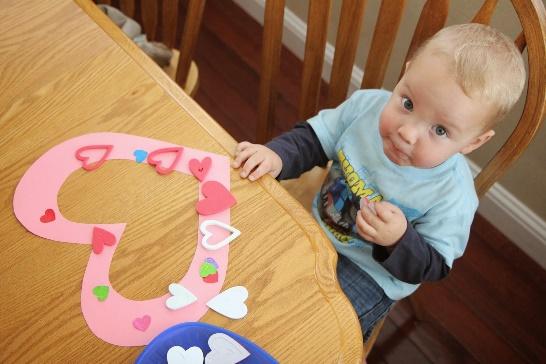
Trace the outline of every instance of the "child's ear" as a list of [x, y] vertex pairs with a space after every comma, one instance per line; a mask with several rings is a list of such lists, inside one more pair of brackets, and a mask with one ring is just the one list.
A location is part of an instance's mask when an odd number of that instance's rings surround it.
[[463, 154], [467, 154], [471, 152], [480, 147], [492, 138], [495, 134], [494, 130], [488, 130], [477, 137], [471, 142], [459, 151]]

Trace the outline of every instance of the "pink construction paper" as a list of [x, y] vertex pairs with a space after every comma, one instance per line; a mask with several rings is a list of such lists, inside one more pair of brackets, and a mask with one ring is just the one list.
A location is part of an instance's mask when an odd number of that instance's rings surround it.
[[[89, 327], [96, 336], [112, 344], [123, 346], [137, 346], [146, 344], [165, 329], [175, 324], [188, 321], [197, 321], [209, 310], [205, 303], [220, 292], [226, 275], [229, 245], [214, 251], [204, 249], [200, 243], [202, 236], [199, 232], [194, 256], [186, 274], [177, 282], [192, 292], [199, 299], [190, 305], [174, 311], [167, 308], [165, 302], [170, 296], [167, 286], [163, 296], [143, 301], [130, 300], [122, 296], [113, 288], [109, 278], [109, 271], [112, 258], [118, 246], [123, 243], [123, 233], [127, 223], [120, 222], [109, 224], [91, 224], [69, 221], [61, 214], [57, 202], [57, 196], [62, 185], [71, 174], [82, 167], [82, 161], [76, 158], [76, 151], [85, 146], [98, 145], [113, 145], [105, 163], [113, 159], [126, 160], [136, 164], [133, 152], [137, 149], [145, 150], [149, 153], [162, 148], [171, 148], [180, 146], [162, 141], [132, 135], [116, 133], [95, 133], [80, 136], [61, 143], [52, 148], [40, 157], [26, 172], [17, 186], [13, 201], [13, 207], [16, 217], [26, 229], [38, 236], [55, 241], [68, 243], [91, 244], [93, 228], [98, 227], [112, 233], [116, 238], [117, 243], [112, 246], [105, 245], [103, 250], [99, 255], [91, 252], [82, 282], [81, 301], [82, 312]], [[185, 147], [181, 156], [175, 167], [175, 171], [190, 175], [189, 162], [192, 159], [202, 160], [207, 157], [211, 158], [212, 166], [203, 180], [199, 182], [199, 195], [202, 200], [201, 188], [206, 181], [217, 181], [229, 190], [230, 185], [229, 172], [229, 159], [224, 156]], [[204, 283], [199, 274], [199, 266], [208, 258], [213, 258], [218, 264], [219, 280], [215, 283]], [[227, 209], [206, 217], [199, 215], [199, 224], [208, 219], [214, 219], [229, 224], [231, 212]], [[101, 302], [92, 293], [93, 288], [99, 285], [109, 286], [109, 293], [107, 299]], [[56, 220], [46, 223], [39, 221], [47, 209], [53, 209]], [[149, 325], [140, 325], [146, 316], [150, 317]], [[225, 235], [218, 237], [222, 240], [229, 232], [220, 232]], [[135, 321], [139, 324], [137, 330], [134, 325]], [[146, 169], [146, 163], [141, 164]]]

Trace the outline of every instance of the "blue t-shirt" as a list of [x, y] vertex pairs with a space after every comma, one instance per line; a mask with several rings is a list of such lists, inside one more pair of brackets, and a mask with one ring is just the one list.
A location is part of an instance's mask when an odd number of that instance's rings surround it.
[[339, 252], [363, 269], [383, 288], [388, 297], [397, 300], [407, 296], [417, 289], [419, 285], [402, 282], [392, 275], [372, 257], [372, 245], [357, 234], [355, 228], [355, 218], [360, 199], [365, 197], [371, 201], [387, 201], [399, 207], [424, 241], [429, 244], [444, 257], [446, 264], [451, 268], [454, 260], [463, 254], [468, 240], [471, 224], [478, 205], [472, 174], [464, 157], [460, 154], [455, 154], [443, 163], [433, 168], [427, 169], [398, 165], [389, 160], [383, 152], [382, 140], [379, 133], [379, 117], [392, 93], [382, 90], [359, 90], [337, 108], [324, 110], [308, 121], [316, 134], [327, 157], [333, 161], [329, 175], [314, 201], [313, 213]]

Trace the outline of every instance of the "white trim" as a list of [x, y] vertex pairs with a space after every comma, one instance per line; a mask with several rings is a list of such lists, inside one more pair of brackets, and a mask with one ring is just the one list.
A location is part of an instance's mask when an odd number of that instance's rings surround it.
[[[478, 212], [522, 250], [546, 270], [546, 222], [519, 200], [499, 183], [495, 183], [485, 195], [481, 198]], [[481, 170], [475, 163], [468, 159], [467, 160], [475, 176]]]
[[[546, 270], [546, 222], [521, 202], [500, 184], [496, 183], [481, 200], [478, 210], [486, 219], [540, 265]], [[306, 23], [285, 7], [283, 39], [283, 44], [299, 58], [303, 60], [306, 29]], [[235, 0], [233, 1], [259, 23], [263, 25], [263, 16], [265, 5], [265, 0]], [[334, 47], [327, 42], [322, 77], [328, 81], [333, 62]], [[360, 87], [363, 71], [355, 66], [352, 73], [349, 94]], [[479, 167], [469, 159], [468, 161], [474, 174], [479, 173]]]

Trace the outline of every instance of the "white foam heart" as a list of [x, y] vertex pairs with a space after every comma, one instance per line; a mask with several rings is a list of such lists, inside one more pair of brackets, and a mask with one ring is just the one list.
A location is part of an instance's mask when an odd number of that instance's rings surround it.
[[247, 307], [244, 302], [248, 297], [248, 292], [246, 288], [242, 286], [234, 286], [222, 292], [207, 302], [207, 306], [219, 313], [227, 317], [234, 319], [239, 319], [244, 317], [248, 311]]
[[[223, 247], [231, 242], [239, 236], [241, 232], [235, 228], [229, 225], [216, 220], [204, 220], [200, 225], [200, 230], [203, 235], [201, 243], [206, 249], [211, 250], [217, 250]], [[214, 234], [206, 228], [210, 226], [216, 226], [225, 229], [231, 233], [226, 238], [215, 244], [209, 244], [208, 241]]]
[[167, 364], [203, 364], [204, 359], [202, 350], [198, 347], [191, 347], [186, 350], [179, 346], [173, 346], [168, 350], [167, 355]]
[[183, 286], [177, 283], [173, 283], [169, 285], [169, 292], [173, 295], [167, 299], [166, 304], [167, 307], [172, 310], [176, 310], [186, 306], [196, 301], [197, 297], [191, 292]]
[[208, 344], [211, 350], [205, 357], [205, 364], [233, 364], [238, 363], [248, 357], [250, 354], [244, 347], [228, 335], [221, 333], [217, 333], [210, 336], [208, 340]]

